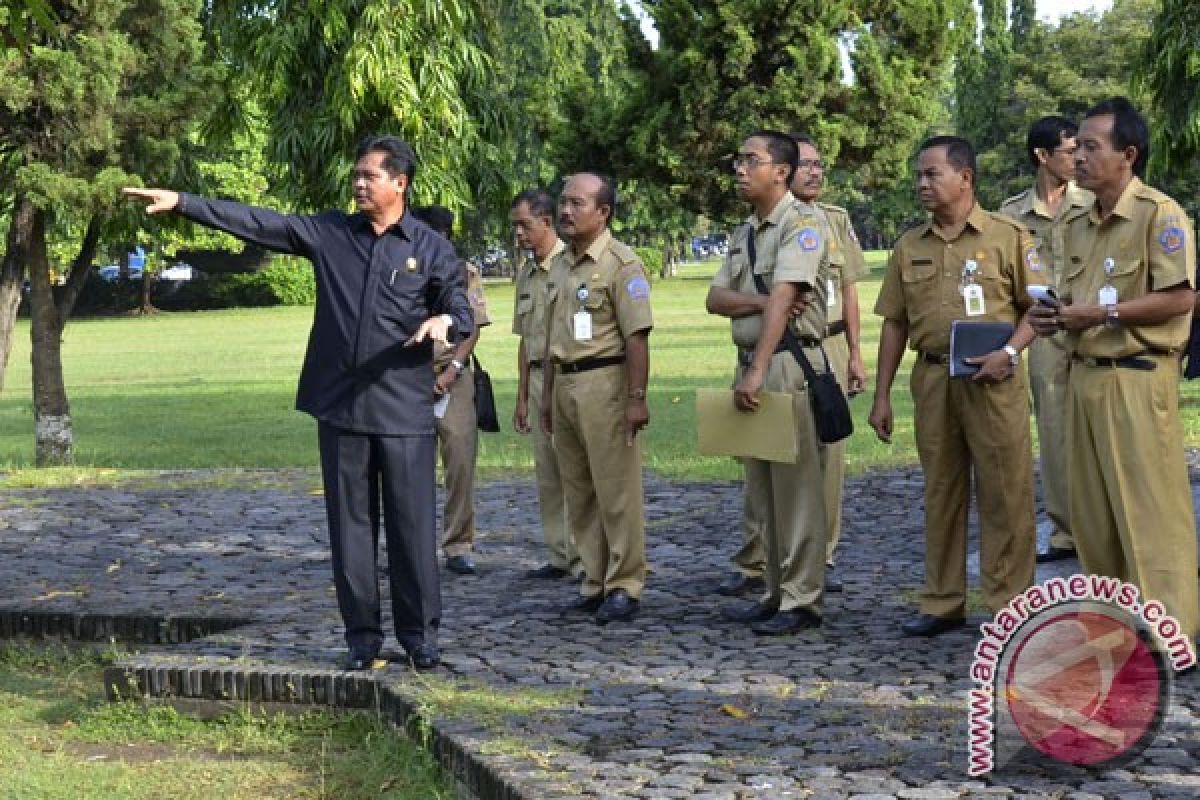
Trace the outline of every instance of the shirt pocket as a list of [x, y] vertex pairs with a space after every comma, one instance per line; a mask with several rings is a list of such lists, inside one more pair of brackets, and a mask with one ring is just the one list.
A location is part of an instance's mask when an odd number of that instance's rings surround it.
[[[1143, 261], [1139, 254], [1121, 254], [1111, 258], [1113, 262], [1111, 271], [1104, 270], [1105, 275], [1104, 282], [1114, 287], [1117, 291], [1119, 300], [1130, 299], [1148, 293], [1147, 283], [1149, 271], [1141, 269]], [[1101, 268], [1104, 266], [1102, 261]]]
[[928, 258], [913, 258], [902, 264], [900, 271], [902, 281], [907, 284], [922, 283], [933, 279], [937, 272], [937, 267], [933, 260]]
[[588, 293], [586, 298], [581, 304], [583, 308], [592, 313], [595, 314], [611, 306], [611, 302], [608, 290], [606, 286], [599, 284], [591, 284], [588, 288]]
[[524, 316], [532, 312], [534, 308], [534, 298], [531, 292], [526, 292], [519, 295], [517, 300], [516, 309], [517, 316]]

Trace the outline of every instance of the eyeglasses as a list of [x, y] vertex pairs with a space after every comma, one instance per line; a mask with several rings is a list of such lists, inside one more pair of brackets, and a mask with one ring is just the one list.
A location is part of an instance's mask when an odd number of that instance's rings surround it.
[[824, 166], [822, 160], [814, 160], [800, 159], [797, 163], [798, 169], [807, 170], [823, 170]]
[[746, 169], [751, 170], [763, 165], [770, 165], [778, 163], [772, 161], [760, 159], [756, 154], [742, 154], [738, 153], [732, 159], [732, 168], [735, 170], [745, 167]]

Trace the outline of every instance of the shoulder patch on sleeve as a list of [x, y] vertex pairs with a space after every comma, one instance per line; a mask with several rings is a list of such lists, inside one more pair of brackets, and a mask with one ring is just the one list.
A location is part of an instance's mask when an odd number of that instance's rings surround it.
[[627, 293], [631, 299], [640, 301], [648, 299], [650, 295], [650, 283], [643, 275], [638, 275], [631, 278], [626, 282], [625, 287]]
[[806, 252], [814, 252], [821, 246], [821, 238], [820, 234], [815, 227], [810, 226], [803, 229], [797, 234], [796, 241], [802, 250]]
[[1186, 233], [1182, 228], [1176, 225], [1170, 225], [1162, 230], [1158, 237], [1158, 242], [1164, 253], [1169, 255], [1177, 252], [1183, 248], [1186, 242]]

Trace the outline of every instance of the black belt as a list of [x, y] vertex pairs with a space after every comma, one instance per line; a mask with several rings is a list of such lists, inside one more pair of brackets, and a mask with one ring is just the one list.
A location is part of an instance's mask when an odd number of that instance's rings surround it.
[[846, 332], [847, 328], [845, 320], [838, 320], [828, 325], [825, 330], [825, 337], [826, 339]]
[[1170, 351], [1153, 349], [1123, 357], [1090, 357], [1073, 354], [1072, 359], [1076, 362], [1088, 367], [1110, 367], [1132, 369], [1147, 371], [1151, 371], [1157, 368], [1157, 363], [1151, 359], [1143, 356], [1150, 355], [1156, 355], [1161, 356], [1170, 355]]
[[[751, 349], [738, 349], [738, 362], [743, 366], [749, 366], [753, 363], [753, 359], [755, 351]], [[809, 348], [818, 348], [821, 344], [821, 340], [815, 337], [807, 336], [797, 337], [802, 346]], [[781, 341], [777, 346], [773, 354], [788, 352], [788, 346]]]
[[559, 364], [559, 372], [567, 374], [573, 374], [624, 363], [625, 359], [624, 355], [589, 358], [573, 362]]
[[541, 369], [543, 366], [543, 360], [539, 359], [532, 359], [527, 362], [530, 369]]
[[939, 354], [923, 351], [919, 351], [919, 357], [927, 363], [937, 365], [948, 365], [950, 362], [950, 358], [949, 354]]

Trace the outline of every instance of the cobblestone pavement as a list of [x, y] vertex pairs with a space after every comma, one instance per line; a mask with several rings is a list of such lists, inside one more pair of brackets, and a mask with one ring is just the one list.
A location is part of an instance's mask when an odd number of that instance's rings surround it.
[[[394, 663], [374, 675], [434, 718], [434, 729], [504, 778], [515, 796], [530, 798], [747, 798], [1031, 796], [1079, 797], [1197, 797], [1200, 789], [1200, 680], [1194, 671], [1178, 680], [1172, 711], [1155, 746], [1123, 770], [1091, 771], [1027, 758], [985, 779], [966, 778], [966, 692], [975, 632], [964, 630], [929, 641], [903, 639], [897, 629], [909, 615], [922, 572], [921, 477], [912, 471], [891, 471], [850, 480], [846, 494], [847, 522], [839, 568], [847, 591], [829, 596], [821, 631], [767, 641], [719, 618], [722, 601], [713, 592], [737, 540], [740, 487], [733, 484], [675, 484], [652, 478], [646, 481], [650, 575], [640, 614], [632, 624], [601, 627], [558, 610], [576, 596], [570, 582], [529, 582], [521, 572], [540, 563], [535, 492], [529, 482], [493, 482], [478, 488], [478, 577], [444, 574], [443, 668], [430, 677]], [[330, 575], [322, 503], [302, 477], [284, 477], [263, 489], [172, 488], [4, 491], [0, 502], [0, 610], [248, 618], [248, 625], [166, 649], [145, 648], [146, 656], [167, 663], [333, 671], [344, 654]]]

